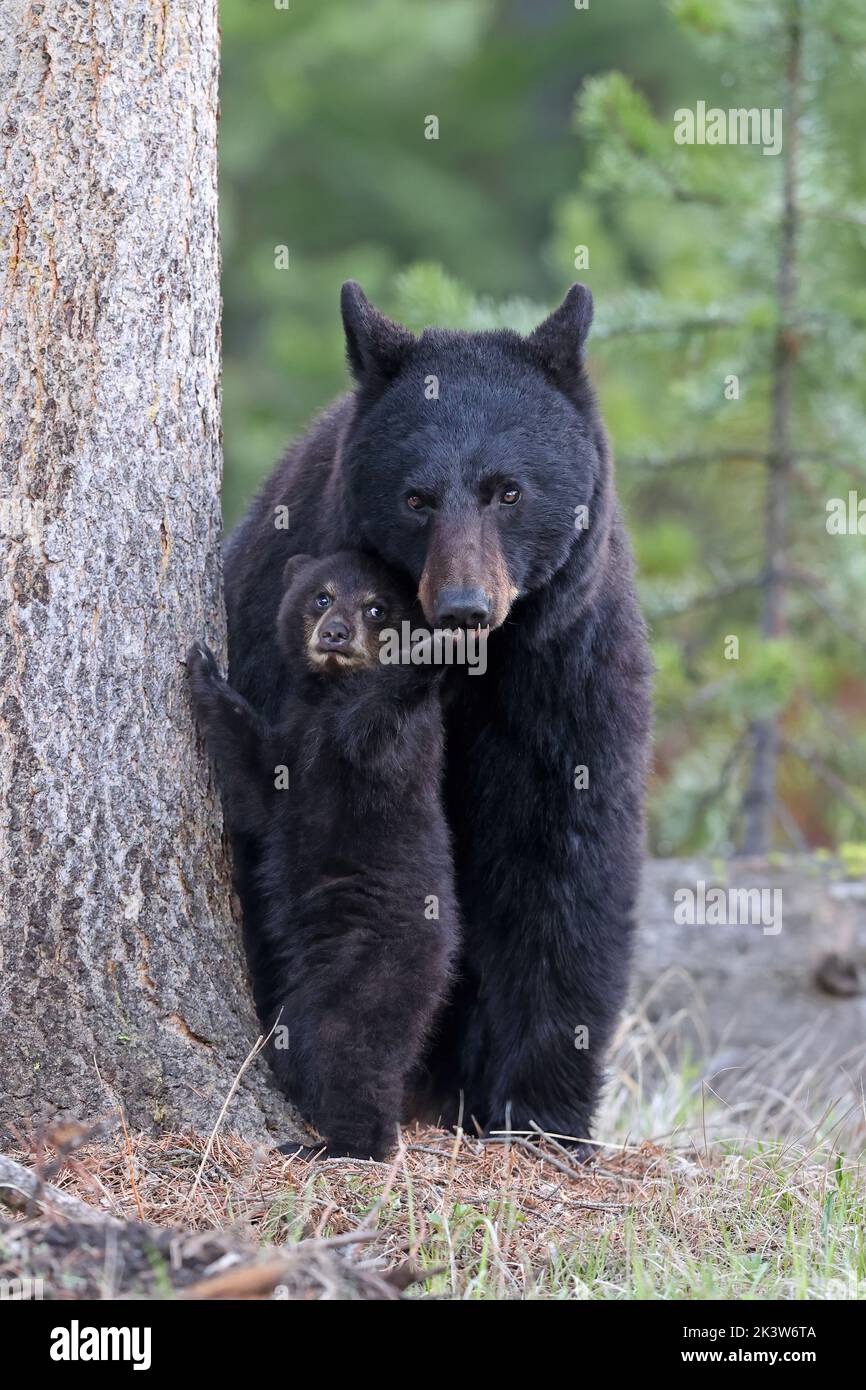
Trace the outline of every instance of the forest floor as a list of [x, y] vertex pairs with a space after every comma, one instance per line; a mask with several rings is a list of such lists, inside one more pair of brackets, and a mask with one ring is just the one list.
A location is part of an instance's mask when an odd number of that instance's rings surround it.
[[42, 1278], [45, 1297], [75, 1298], [125, 1296], [372, 1298], [430, 1296], [447, 1299], [798, 1299], [866, 1297], [866, 1187], [860, 1166], [792, 1143], [664, 1147], [653, 1143], [604, 1149], [594, 1165], [577, 1171], [550, 1142], [533, 1151], [517, 1143], [491, 1143], [428, 1129], [404, 1131], [404, 1144], [390, 1164], [295, 1161], [230, 1136], [217, 1137], [202, 1167], [206, 1141], [194, 1135], [134, 1136], [84, 1145], [52, 1180], [111, 1220], [94, 1224], [43, 1214], [0, 1224], [0, 1278]]
[[[221, 1131], [213, 1137], [116, 1133], [86, 1142], [53, 1164], [54, 1149], [20, 1149], [7, 1156], [43, 1172], [52, 1189], [71, 1195], [105, 1220], [77, 1221], [84, 1208], [61, 1217], [47, 1199], [0, 1224], [0, 1278], [42, 1278], [45, 1297], [197, 1297], [517, 1299], [866, 1299], [866, 1171], [863, 1102], [809, 1119], [801, 1099], [786, 1108], [766, 1077], [772, 1108], [735, 1111], [709, 1092], [697, 1068], [664, 1060], [652, 1077], [648, 1065], [654, 1045], [637, 1052], [633, 1029], [615, 1068], [597, 1133], [608, 1137], [593, 1164], [580, 1167], [551, 1139], [484, 1141], [431, 1128], [407, 1130], [391, 1163], [293, 1159]], [[774, 1114], [793, 1109], [801, 1125], [770, 1137]]]

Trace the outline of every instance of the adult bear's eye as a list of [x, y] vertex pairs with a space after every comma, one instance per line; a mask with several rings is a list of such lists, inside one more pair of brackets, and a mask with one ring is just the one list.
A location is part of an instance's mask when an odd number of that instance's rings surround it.
[[332, 599], [330, 595], [325, 592], [321, 592], [317, 597], [315, 601], [316, 606], [321, 609], [326, 609], [332, 604]]
[[502, 492], [500, 501], [505, 505], [514, 505], [520, 500], [521, 496], [520, 489], [514, 485], [508, 485]]
[[406, 497], [406, 505], [413, 510], [423, 510], [428, 504], [422, 495], [415, 493], [409, 493]]

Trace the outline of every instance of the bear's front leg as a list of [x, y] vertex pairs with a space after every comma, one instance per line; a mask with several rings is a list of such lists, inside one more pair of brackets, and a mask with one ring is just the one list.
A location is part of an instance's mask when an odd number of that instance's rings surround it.
[[192, 698], [198, 724], [214, 764], [226, 807], [226, 814], [233, 832], [251, 832], [259, 825], [265, 810], [267, 797], [273, 786], [266, 755], [273, 734], [249, 703], [232, 688], [222, 676], [213, 653], [203, 642], [195, 642], [189, 650], [186, 660]]
[[606, 1052], [626, 994], [643, 846], [643, 798], [649, 726], [649, 664], [638, 618], [627, 625], [608, 614], [572, 637], [540, 648], [512, 646], [498, 668], [495, 690], [467, 681], [449, 716], [448, 808], [455, 839], [458, 891], [465, 933], [464, 987], [445, 1025], [456, 1042], [456, 1064], [443, 1079], [451, 1092], [446, 1113], [452, 1121], [462, 1088], [464, 1128], [531, 1130], [532, 1125], [579, 1142], [588, 1140], [605, 1070]]

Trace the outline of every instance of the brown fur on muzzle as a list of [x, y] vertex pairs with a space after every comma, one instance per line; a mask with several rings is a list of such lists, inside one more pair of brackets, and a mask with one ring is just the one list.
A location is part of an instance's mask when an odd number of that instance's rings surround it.
[[465, 590], [481, 589], [486, 596], [490, 613], [489, 626], [494, 629], [503, 623], [518, 592], [510, 577], [500, 542], [499, 531], [490, 513], [456, 526], [443, 517], [435, 524], [418, 590], [418, 597], [427, 621], [435, 625], [437, 600], [445, 588]]

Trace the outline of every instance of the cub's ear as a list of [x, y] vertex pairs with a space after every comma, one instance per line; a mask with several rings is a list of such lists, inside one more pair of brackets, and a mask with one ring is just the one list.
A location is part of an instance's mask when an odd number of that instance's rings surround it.
[[383, 385], [398, 372], [404, 353], [415, 340], [409, 331], [380, 313], [369, 301], [358, 284], [352, 280], [343, 284], [341, 292], [341, 309], [346, 341], [347, 357], [351, 371], [359, 385], [375, 388]]
[[587, 286], [576, 282], [570, 288], [561, 304], [530, 334], [528, 340], [535, 348], [542, 365], [554, 378], [562, 380], [563, 384], [577, 377], [583, 365], [586, 343], [593, 317], [593, 298]]
[[290, 557], [286, 562], [283, 571], [283, 586], [285, 590], [291, 585], [303, 568], [313, 561], [313, 557], [306, 554], [297, 554]]

